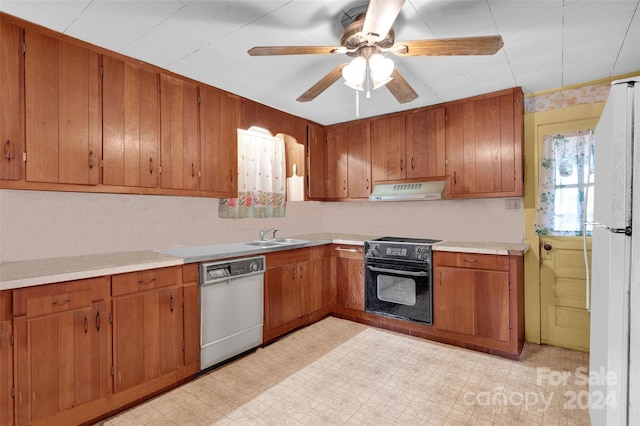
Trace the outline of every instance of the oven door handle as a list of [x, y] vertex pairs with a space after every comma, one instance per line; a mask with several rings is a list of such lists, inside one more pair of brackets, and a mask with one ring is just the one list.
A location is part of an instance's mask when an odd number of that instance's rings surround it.
[[411, 271], [397, 270], [382, 268], [367, 265], [367, 269], [376, 272], [390, 273], [398, 275], [419, 276], [421, 277], [426, 276], [428, 276], [428, 273], [424, 271], [413, 272]]

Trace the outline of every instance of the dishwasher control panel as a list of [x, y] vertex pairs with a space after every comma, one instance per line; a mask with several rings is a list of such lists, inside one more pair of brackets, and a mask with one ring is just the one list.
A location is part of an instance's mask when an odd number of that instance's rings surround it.
[[216, 281], [223, 279], [258, 273], [264, 272], [265, 268], [265, 256], [256, 256], [256, 257], [237, 259], [236, 260], [208, 263], [200, 264], [200, 272], [201, 284], [205, 284], [209, 282]]

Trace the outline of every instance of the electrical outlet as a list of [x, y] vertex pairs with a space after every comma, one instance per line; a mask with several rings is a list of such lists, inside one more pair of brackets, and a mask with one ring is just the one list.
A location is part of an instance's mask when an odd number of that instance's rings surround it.
[[520, 205], [520, 200], [518, 199], [506, 199], [505, 202], [505, 209], [508, 210], [518, 210], [521, 208]]

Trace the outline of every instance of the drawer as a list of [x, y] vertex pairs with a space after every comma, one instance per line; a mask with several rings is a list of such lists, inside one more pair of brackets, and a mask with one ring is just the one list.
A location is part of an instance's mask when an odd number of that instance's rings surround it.
[[331, 244], [331, 255], [335, 257], [340, 257], [364, 260], [364, 246], [358, 245], [351, 245], [335, 244]]
[[116, 296], [176, 285], [178, 282], [181, 267], [175, 267], [147, 270], [115, 275], [111, 278], [112, 284], [112, 295]]
[[462, 268], [483, 269], [492, 270], [509, 271], [509, 257], [501, 255], [469, 253], [451, 252], [443, 252], [437, 251], [433, 253], [434, 266], [446, 266]]
[[109, 276], [97, 278], [30, 287], [14, 290], [13, 295], [13, 316], [20, 316], [24, 315], [31, 316], [45, 315], [57, 312], [61, 312], [89, 306], [94, 302], [105, 300], [109, 298]]

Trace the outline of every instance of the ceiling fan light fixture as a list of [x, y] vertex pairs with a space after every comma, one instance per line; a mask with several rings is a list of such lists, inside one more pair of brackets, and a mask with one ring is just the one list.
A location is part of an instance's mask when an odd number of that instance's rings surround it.
[[346, 85], [357, 90], [363, 90], [363, 84], [365, 80], [366, 76], [366, 60], [362, 57], [356, 57], [347, 65], [342, 69], [342, 74]]
[[394, 62], [390, 59], [385, 57], [380, 54], [373, 54], [369, 59], [370, 76], [372, 81], [374, 90], [387, 84], [393, 78], [391, 78], [394, 68]]

